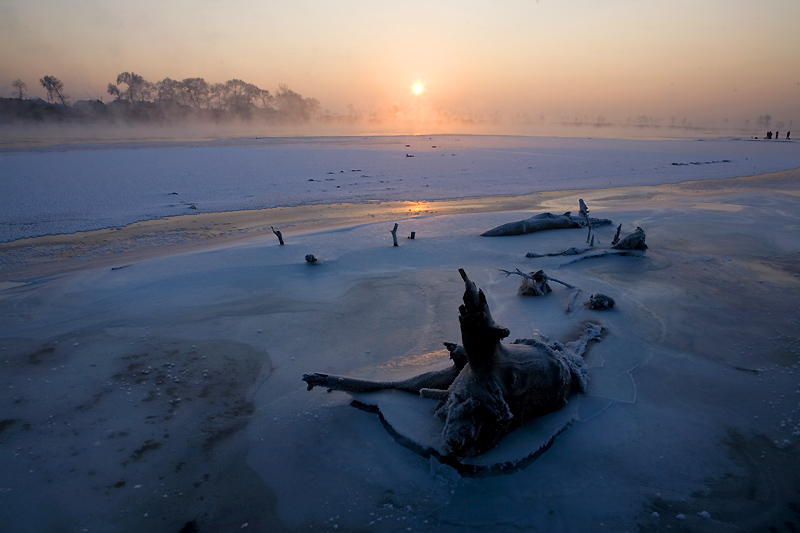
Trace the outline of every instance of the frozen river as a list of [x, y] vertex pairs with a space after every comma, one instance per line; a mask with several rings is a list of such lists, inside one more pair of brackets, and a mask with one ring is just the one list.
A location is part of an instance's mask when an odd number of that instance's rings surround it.
[[[69, 272], [7, 279], [0, 284], [0, 520], [6, 531], [236, 531], [629, 531], [637, 530], [748, 531], [800, 527], [800, 305], [800, 189], [797, 170], [766, 176], [748, 176], [800, 167], [800, 145], [744, 140], [668, 141], [437, 137], [407, 138], [237, 141], [195, 146], [88, 147], [2, 152], [4, 239], [69, 231], [187, 212], [190, 202], [199, 212], [313, 202], [466, 197], [580, 187], [593, 216], [611, 219], [614, 225], [596, 229], [596, 252], [606, 250], [618, 223], [624, 233], [643, 227], [649, 248], [643, 257], [525, 257], [587, 245], [585, 229], [559, 230], [513, 237], [480, 238], [482, 231], [533, 214], [518, 210], [435, 216], [422, 212], [379, 222], [363, 215], [344, 227], [285, 232], [285, 247], [271, 235], [109, 266], [89, 263]], [[572, 339], [586, 321], [602, 325], [606, 333], [586, 354], [590, 380], [586, 394], [575, 396], [554, 420], [534, 421], [503, 440], [486, 462], [509, 456], [526, 459], [470, 477], [404, 443], [376, 413], [353, 408], [349, 394], [306, 389], [302, 374], [317, 371], [379, 380], [408, 375], [448, 363], [442, 342], [459, 342], [458, 309], [464, 289], [457, 270], [462, 267], [485, 293], [495, 321], [511, 330], [510, 340], [542, 334], [559, 341]], [[553, 292], [542, 298], [517, 297], [518, 278], [500, 270], [541, 270], [580, 289], [573, 310], [567, 308], [575, 290], [553, 284]], [[540, 200], [554, 211], [577, 210], [579, 196], [569, 191]], [[609, 312], [592, 311], [582, 304], [595, 292], [610, 295], [618, 304]], [[400, 247], [390, 246], [393, 221], [402, 229]], [[430, 418], [436, 401], [425, 400], [419, 420]], [[313, 266], [302, 259], [311, 252], [321, 260]]]
[[430, 200], [523, 194], [542, 191], [662, 184], [697, 179], [713, 179], [754, 175], [800, 167], [797, 143], [730, 138], [720, 139], [654, 141], [603, 139], [526, 137], [415, 136], [401, 137], [284, 139], [278, 138], [226, 140], [188, 143], [88, 144], [0, 151], [0, 242], [36, 236], [122, 226], [133, 222], [182, 214], [303, 205], [394, 200]]

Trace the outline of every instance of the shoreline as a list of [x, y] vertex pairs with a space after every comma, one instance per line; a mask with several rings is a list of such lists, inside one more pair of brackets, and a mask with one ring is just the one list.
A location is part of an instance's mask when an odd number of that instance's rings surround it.
[[[67, 145], [72, 149], [92, 149], [113, 148], [119, 145], [160, 145], [164, 143], [191, 145], [198, 143], [237, 143], [270, 139], [280, 143], [295, 140], [321, 140], [407, 137], [411, 138], [455, 136], [467, 137], [562, 137], [631, 140], [676, 140], [734, 138], [746, 140], [767, 140], [748, 128], [684, 127], [665, 126], [615, 125], [600, 126], [591, 124], [554, 123], [513, 128], [511, 133], [501, 133], [493, 126], [450, 130], [441, 130], [435, 126], [427, 130], [420, 130], [415, 126], [404, 125], [398, 128], [387, 127], [318, 125], [314, 127], [268, 124], [254, 124], [231, 123], [221, 126], [198, 121], [181, 124], [144, 124], [120, 122], [98, 123], [15, 123], [0, 125], [0, 151], [57, 150]], [[769, 143], [785, 139], [770, 139]]]
[[493, 196], [424, 202], [418, 201], [396, 201], [310, 205], [180, 215], [137, 222], [121, 227], [26, 238], [0, 244], [0, 283], [62, 274], [86, 268], [116, 267], [165, 255], [173, 255], [234, 244], [244, 240], [274, 238], [271, 227], [281, 231], [288, 240], [294, 234], [373, 223], [424, 217], [511, 211], [567, 211], [575, 208], [578, 197], [585, 199], [593, 211], [616, 209], [646, 208], [655, 201], [679, 205], [708, 203], [708, 197], [725, 194], [770, 190], [800, 196], [800, 169], [723, 179], [687, 181], [673, 184], [551, 191], [511, 196]]

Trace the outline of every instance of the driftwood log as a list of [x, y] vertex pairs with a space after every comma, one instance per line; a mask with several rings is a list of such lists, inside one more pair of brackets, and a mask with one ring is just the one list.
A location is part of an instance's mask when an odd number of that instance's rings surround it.
[[484, 293], [459, 269], [466, 288], [459, 311], [462, 345], [445, 342], [454, 364], [448, 369], [427, 373], [402, 381], [370, 381], [318, 373], [304, 374], [303, 379], [310, 390], [316, 386], [352, 393], [368, 392], [387, 389], [397, 389], [440, 400], [434, 414], [444, 419], [443, 439], [448, 453], [458, 457], [475, 456], [493, 447], [508, 431], [535, 417], [550, 413], [563, 407], [573, 393], [584, 391], [588, 380], [588, 370], [582, 358], [589, 341], [599, 339], [602, 327], [598, 325], [587, 324], [582, 335], [575, 341], [565, 344], [538, 339], [519, 339], [506, 345], [500, 341], [509, 335], [509, 330], [496, 324], [492, 318]]
[[488, 237], [521, 235], [531, 233], [548, 230], [559, 229], [569, 229], [599, 226], [611, 224], [610, 220], [604, 219], [590, 218], [586, 216], [573, 217], [570, 211], [561, 215], [555, 215], [549, 212], [545, 212], [520, 221], [504, 224], [482, 233], [481, 236]]

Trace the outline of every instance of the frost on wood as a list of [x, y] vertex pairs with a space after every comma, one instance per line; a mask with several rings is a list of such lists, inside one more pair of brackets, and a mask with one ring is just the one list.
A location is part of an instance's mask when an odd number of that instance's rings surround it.
[[573, 289], [576, 288], [569, 284], [554, 278], [549, 277], [542, 269], [535, 272], [525, 273], [518, 269], [514, 272], [502, 269], [500, 270], [508, 276], [514, 274], [521, 276], [522, 280], [518, 291], [518, 295], [523, 296], [543, 296], [553, 291], [547, 281], [552, 281]]
[[586, 304], [588, 308], [595, 310], [600, 310], [611, 309], [614, 307], [615, 303], [614, 299], [606, 295], [599, 293], [591, 295], [589, 300]]
[[496, 324], [491, 315], [484, 293], [459, 269], [465, 284], [463, 303], [458, 309], [462, 344], [445, 343], [453, 361], [452, 368], [426, 373], [401, 381], [372, 381], [318, 373], [305, 374], [303, 378], [310, 390], [316, 386], [352, 393], [369, 392], [390, 389], [405, 391], [440, 400], [433, 414], [445, 421], [442, 437], [446, 453], [458, 457], [473, 457], [490, 449], [510, 430], [533, 418], [558, 410], [565, 405], [572, 394], [584, 391], [588, 378], [587, 367], [582, 358], [589, 340], [600, 339], [601, 325], [587, 324], [582, 335], [575, 341], [565, 344], [537, 339], [521, 339], [505, 344], [500, 341], [509, 335], [509, 330]]
[[[645, 242], [645, 234], [641, 227], [637, 227], [635, 231], [613, 244], [612, 248], [619, 250], [637, 250], [646, 251], [648, 247]], [[618, 237], [620, 228], [617, 228], [617, 236], [614, 237], [616, 241]]]
[[[644, 252], [649, 248], [645, 242], [646, 237], [644, 232], [640, 226], [635, 229], [636, 230], [620, 240], [620, 234], [622, 225], [621, 224], [616, 227], [615, 236], [611, 242], [611, 250], [604, 250], [590, 254], [574, 260], [562, 266], [580, 261], [582, 259], [592, 259], [614, 255], [615, 256], [628, 256], [643, 257], [639, 252]], [[593, 250], [591, 247], [585, 248], [578, 248], [572, 247], [559, 252], [542, 254], [530, 252], [526, 254], [526, 258], [535, 258], [565, 256], [577, 256]]]

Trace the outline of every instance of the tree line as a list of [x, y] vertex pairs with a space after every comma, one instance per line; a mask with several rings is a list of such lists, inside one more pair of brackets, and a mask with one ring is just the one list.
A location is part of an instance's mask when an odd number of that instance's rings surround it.
[[106, 91], [114, 100], [106, 104], [100, 100], [81, 100], [70, 105], [63, 82], [54, 76], [44, 76], [38, 81], [47, 93], [46, 106], [39, 105], [44, 101], [37, 99], [23, 100], [27, 91], [27, 84], [19, 78], [11, 82], [17, 99], [4, 99], [0, 117], [9, 120], [43, 120], [48, 118], [56, 120], [126, 119], [148, 121], [169, 121], [191, 117], [218, 120], [232, 119], [264, 119], [277, 121], [306, 122], [319, 115], [321, 108], [320, 102], [314, 98], [306, 98], [281, 83], [275, 93], [239, 79], [232, 79], [222, 83], [210, 83], [202, 78], [189, 78], [174, 80], [168, 77], [156, 82], [149, 81], [137, 73], [125, 71], [119, 74], [114, 82], [109, 82]]

